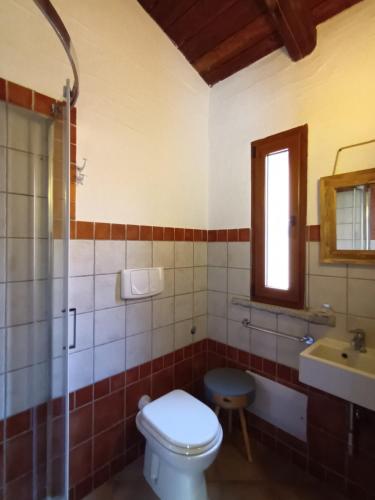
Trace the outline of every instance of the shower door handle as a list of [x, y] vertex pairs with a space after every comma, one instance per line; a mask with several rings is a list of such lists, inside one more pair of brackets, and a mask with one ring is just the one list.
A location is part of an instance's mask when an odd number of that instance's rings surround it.
[[70, 346], [69, 344], [69, 349], [73, 349], [76, 348], [76, 327], [77, 313], [77, 309], [75, 308], [71, 308], [70, 307], [69, 312], [73, 312], [73, 342]]

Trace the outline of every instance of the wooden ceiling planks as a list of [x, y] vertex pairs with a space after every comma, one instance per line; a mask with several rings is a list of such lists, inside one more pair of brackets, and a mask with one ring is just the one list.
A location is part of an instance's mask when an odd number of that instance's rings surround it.
[[312, 51], [316, 42], [316, 25], [363, 0], [137, 0], [172, 40], [210, 86], [242, 69], [275, 50], [285, 45], [293, 60], [298, 60]]

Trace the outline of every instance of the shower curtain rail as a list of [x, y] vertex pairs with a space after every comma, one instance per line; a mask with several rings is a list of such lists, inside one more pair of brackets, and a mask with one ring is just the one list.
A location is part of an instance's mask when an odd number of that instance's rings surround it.
[[74, 77], [74, 83], [70, 93], [70, 106], [73, 107], [77, 101], [79, 93], [79, 81], [77, 57], [69, 34], [64, 24], [56, 10], [50, 1], [51, 0], [34, 0], [34, 2], [46, 18], [56, 33], [61, 42], [70, 61]]
[[262, 328], [252, 325], [250, 321], [246, 318], [242, 320], [242, 325], [247, 328], [250, 329], [259, 331], [270, 334], [290, 340], [295, 341], [306, 344], [307, 345], [311, 345], [315, 342], [315, 338], [311, 336], [307, 335], [301, 337], [275, 331]]

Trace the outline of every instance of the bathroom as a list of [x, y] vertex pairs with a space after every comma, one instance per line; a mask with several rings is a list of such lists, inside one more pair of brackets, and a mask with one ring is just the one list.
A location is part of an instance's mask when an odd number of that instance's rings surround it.
[[[272, 2], [266, 0], [106, 0], [1, 0], [0, 9], [0, 498], [7, 500], [34, 500], [42, 498], [98, 500], [128, 498], [179, 500], [223, 499], [310, 500], [374, 500], [375, 432], [375, 227], [361, 220], [355, 228], [344, 217], [355, 212], [350, 200], [364, 200], [363, 192], [337, 198], [336, 212], [332, 214], [332, 199], [341, 176], [350, 176], [352, 186], [374, 184], [375, 123], [373, 109], [374, 102], [375, 2], [371, 0], [324, 0]], [[198, 410], [178, 428], [186, 430], [200, 411], [208, 412], [207, 374], [219, 369], [234, 370], [254, 382], [255, 397], [244, 411], [251, 452], [250, 461], [237, 411], [219, 409], [219, 424], [212, 411], [206, 414], [221, 432], [198, 494], [158, 494], [143, 474], [146, 442], [137, 417], [166, 396], [182, 390], [204, 403], [188, 400]], [[286, 279], [280, 269], [288, 268], [297, 292], [283, 301], [285, 286], [277, 297], [264, 297], [265, 257], [257, 233], [262, 212], [281, 211], [290, 187], [298, 190], [296, 219], [291, 218], [284, 232], [297, 234], [288, 248], [279, 241], [269, 245], [269, 260], [276, 263], [276, 279]], [[300, 177], [286, 186], [276, 185], [272, 195], [277, 202], [266, 207], [255, 175], [259, 152], [285, 137], [298, 146]], [[125, 270], [161, 268], [157, 291], [140, 298], [124, 298]], [[272, 12], [272, 4], [281, 4], [293, 29], [316, 35], [316, 42], [297, 57]], [[362, 371], [313, 357], [314, 348], [347, 345], [341, 357], [369, 361]], [[57, 37], [43, 9], [52, 4], [65, 31]], [[279, 265], [291, 249], [295, 252], [290, 267]], [[366, 239], [366, 250], [344, 246]], [[337, 241], [332, 241], [332, 220], [337, 214]], [[239, 50], [239, 43], [255, 43], [251, 51]], [[369, 188], [367, 213], [375, 206]], [[300, 8], [296, 19], [289, 5]], [[174, 404], [169, 411], [181, 411], [182, 405]]]

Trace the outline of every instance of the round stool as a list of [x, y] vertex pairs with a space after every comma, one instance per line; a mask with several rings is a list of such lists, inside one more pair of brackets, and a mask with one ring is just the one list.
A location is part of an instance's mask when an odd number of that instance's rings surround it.
[[252, 376], [238, 369], [228, 368], [220, 368], [208, 371], [204, 377], [204, 384], [207, 399], [215, 405], [215, 412], [218, 417], [220, 408], [229, 409], [229, 426], [230, 432], [232, 425], [232, 409], [238, 409], [248, 462], [252, 462], [249, 440], [244, 412], [244, 408], [253, 402], [255, 398], [255, 381]]

